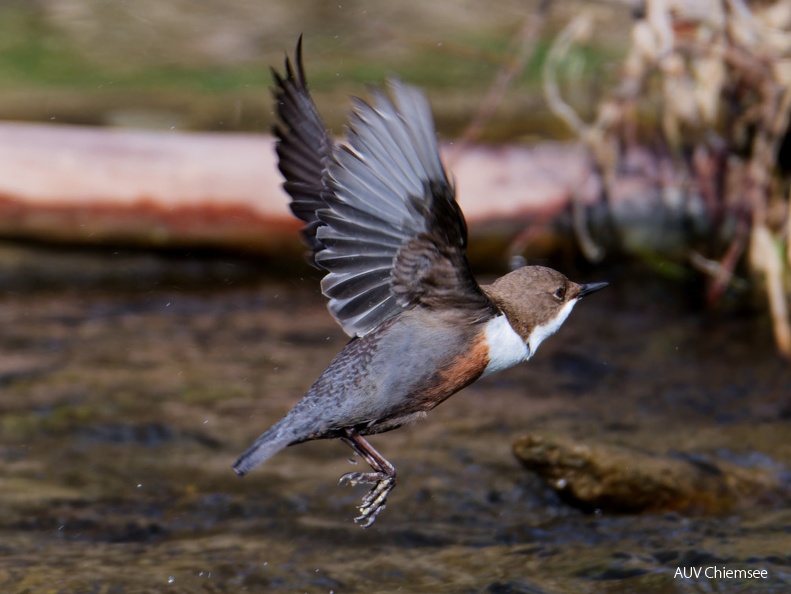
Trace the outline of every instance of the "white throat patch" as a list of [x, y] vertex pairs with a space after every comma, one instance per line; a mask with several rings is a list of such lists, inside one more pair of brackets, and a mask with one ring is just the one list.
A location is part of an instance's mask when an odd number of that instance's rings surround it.
[[481, 377], [513, 366], [527, 359], [530, 352], [525, 342], [512, 327], [504, 314], [500, 314], [487, 323], [485, 331], [485, 337], [488, 349], [489, 362]]
[[498, 315], [487, 323], [485, 333], [489, 357], [489, 362], [481, 377], [513, 366], [532, 357], [542, 342], [557, 331], [567, 318], [578, 300], [574, 299], [563, 306], [556, 317], [548, 323], [535, 327], [529, 336], [526, 344], [522, 338], [513, 328], [504, 314]]
[[565, 321], [579, 299], [573, 299], [566, 303], [560, 310], [555, 318], [548, 323], [536, 326], [532, 331], [528, 339], [529, 354], [528, 358], [534, 355], [540, 344], [547, 338], [555, 333]]

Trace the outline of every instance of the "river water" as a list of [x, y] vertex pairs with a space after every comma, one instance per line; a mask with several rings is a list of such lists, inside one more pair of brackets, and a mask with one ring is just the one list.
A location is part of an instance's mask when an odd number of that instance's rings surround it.
[[[2, 266], [5, 287], [0, 299], [0, 591], [5, 593], [108, 592], [457, 592], [462, 593], [791, 592], [791, 509], [787, 490], [749, 496], [727, 511], [620, 513], [574, 509], [512, 455], [512, 443], [526, 434], [630, 447], [641, 451], [713, 457], [769, 474], [786, 486], [791, 465], [791, 368], [775, 355], [768, 321], [762, 313], [741, 307], [713, 313], [697, 309], [695, 289], [660, 282], [632, 270], [581, 273], [580, 281], [610, 280], [613, 286], [580, 303], [564, 327], [528, 363], [475, 384], [434, 410], [424, 422], [371, 439], [398, 468], [400, 481], [375, 525], [365, 531], [351, 521], [362, 490], [336, 484], [341, 474], [364, 467], [341, 442], [314, 442], [289, 448], [241, 480], [230, 470], [236, 456], [298, 399], [346, 340], [326, 311], [314, 277], [238, 273], [249, 263], [178, 263], [179, 275], [153, 257], [96, 261], [48, 255], [52, 276], [39, 278], [31, 260]], [[728, 578], [728, 569], [765, 569], [765, 578]], [[710, 573], [685, 579], [694, 568]]]

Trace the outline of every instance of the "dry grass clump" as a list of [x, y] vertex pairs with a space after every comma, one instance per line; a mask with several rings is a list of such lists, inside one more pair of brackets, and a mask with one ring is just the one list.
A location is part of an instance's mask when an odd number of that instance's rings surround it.
[[[608, 200], [626, 167], [631, 149], [648, 149], [659, 173], [656, 181], [663, 199], [684, 200], [686, 210], [705, 221], [706, 241], [690, 241], [687, 255], [689, 264], [709, 276], [707, 300], [715, 303], [734, 278], [734, 271], [743, 263], [764, 285], [773, 319], [775, 338], [780, 352], [791, 359], [791, 329], [787, 305], [791, 262], [791, 217], [788, 212], [791, 175], [791, 143], [788, 132], [791, 103], [791, 4], [784, 0], [745, 4], [744, 0], [647, 0], [635, 11], [629, 51], [622, 65], [618, 86], [600, 102], [594, 121], [585, 123], [563, 98], [557, 81], [557, 70], [572, 46], [583, 41], [595, 24], [585, 12], [574, 18], [556, 38], [545, 63], [544, 80], [545, 94], [552, 109], [588, 147], [600, 180], [604, 200]], [[586, 255], [593, 260], [601, 259], [605, 252], [587, 233], [584, 217], [575, 217], [576, 229]]]

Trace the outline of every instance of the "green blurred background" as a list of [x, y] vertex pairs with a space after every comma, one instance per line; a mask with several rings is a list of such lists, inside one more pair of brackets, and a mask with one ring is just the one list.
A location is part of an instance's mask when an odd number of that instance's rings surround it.
[[[271, 125], [268, 66], [280, 65], [285, 52], [291, 52], [300, 33], [305, 34], [305, 59], [316, 100], [332, 129], [341, 125], [348, 107], [347, 94], [365, 92], [365, 84], [378, 83], [391, 73], [429, 90], [440, 129], [445, 135], [457, 135], [467, 124], [499, 70], [514, 55], [509, 46], [521, 29], [540, 17], [538, 1], [499, 0], [495, 2], [450, 1], [316, 0], [242, 0], [230, 3], [219, 0], [138, 0], [127, 2], [100, 0], [5, 0], [0, 2], [0, 119], [193, 130], [263, 131]], [[585, 116], [617, 73], [617, 64], [628, 41], [629, 13], [623, 5], [561, 2], [549, 4], [531, 58], [483, 133], [484, 140], [525, 139], [566, 135], [545, 109], [540, 86], [541, 64], [552, 37], [582, 8], [595, 11], [599, 26], [589, 43], [574, 47], [564, 67], [567, 97]]]

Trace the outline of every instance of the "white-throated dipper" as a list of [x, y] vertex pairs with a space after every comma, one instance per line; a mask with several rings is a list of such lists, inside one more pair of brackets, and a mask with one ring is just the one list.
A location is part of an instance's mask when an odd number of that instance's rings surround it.
[[467, 228], [454, 191], [441, 162], [429, 102], [419, 90], [396, 80], [389, 81], [389, 95], [377, 90], [371, 103], [355, 100], [345, 144], [334, 144], [309, 94], [304, 73], [300, 37], [296, 52], [296, 71], [287, 57], [284, 77], [273, 70], [278, 123], [275, 127], [279, 164], [294, 214], [306, 223], [303, 232], [314, 265], [328, 272], [320, 283], [331, 313], [351, 339], [291, 411], [258, 439], [233, 466], [240, 477], [289, 445], [316, 439], [341, 438], [369, 463], [373, 471], [344, 474], [340, 482], [373, 485], [362, 501], [356, 522], [367, 528], [385, 507], [387, 496], [396, 484], [396, 469], [363, 437], [391, 430], [423, 417], [447, 398], [482, 377], [529, 359], [542, 342], [561, 326], [579, 299], [604, 287], [607, 283], [576, 284], [555, 270], [540, 266], [524, 266], [483, 287], [472, 276], [466, 255]]

